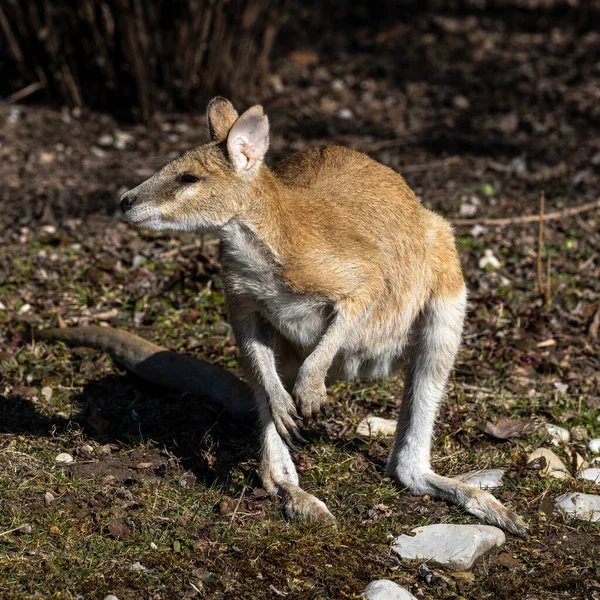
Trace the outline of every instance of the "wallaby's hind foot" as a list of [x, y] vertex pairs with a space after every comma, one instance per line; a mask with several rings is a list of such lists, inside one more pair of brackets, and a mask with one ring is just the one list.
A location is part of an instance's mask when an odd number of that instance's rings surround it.
[[396, 480], [400, 485], [408, 487], [413, 494], [425, 494], [437, 499], [447, 501], [456, 505], [480, 519], [486, 524], [493, 525], [522, 538], [528, 538], [528, 526], [521, 517], [503, 505], [490, 493], [467, 485], [458, 480], [441, 476], [430, 471], [417, 477], [398, 474], [389, 464], [385, 475]]
[[283, 490], [284, 509], [288, 517], [297, 521], [304, 522], [311, 522], [332, 525], [336, 525], [336, 520], [327, 508], [325, 503], [303, 490], [297, 486], [290, 486]]

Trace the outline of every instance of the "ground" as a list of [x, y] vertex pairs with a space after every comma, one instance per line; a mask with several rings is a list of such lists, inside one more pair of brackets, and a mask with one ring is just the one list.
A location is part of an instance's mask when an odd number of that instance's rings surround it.
[[[374, 578], [392, 579], [423, 599], [600, 598], [600, 537], [598, 527], [553, 513], [553, 498], [567, 491], [599, 492], [596, 485], [580, 480], [551, 480], [526, 467], [526, 454], [547, 442], [540, 430], [504, 441], [484, 433], [485, 423], [501, 416], [532, 417], [577, 430], [571, 441], [555, 450], [571, 466], [578, 453], [589, 459], [584, 436], [600, 437], [600, 344], [600, 211], [546, 222], [542, 255], [543, 288], [549, 260], [551, 285], [548, 299], [536, 283], [537, 223], [479, 227], [457, 225], [456, 236], [471, 296], [464, 343], [436, 430], [433, 466], [448, 476], [484, 467], [507, 468], [506, 484], [496, 495], [529, 521], [529, 540], [512, 538], [466, 573], [438, 572], [442, 579], [428, 577], [418, 564], [401, 563], [390, 551], [391, 538], [424, 523], [476, 523], [457, 508], [399, 490], [382, 473], [391, 440], [358, 438], [355, 425], [367, 414], [394, 417], [401, 396], [402, 378], [331, 385], [328, 415], [305, 429], [309, 442], [294, 457], [305, 488], [325, 501], [338, 520], [338, 529], [297, 524], [284, 518], [280, 501], [266, 495], [256, 475], [257, 443], [251, 423], [235, 423], [204, 398], [170, 393], [132, 377], [97, 351], [36, 342], [35, 329], [58, 324], [104, 323], [127, 329], [163, 345], [236, 369], [237, 350], [227, 322], [215, 239], [138, 233], [118, 222], [117, 193], [140, 182], [171, 157], [205, 139], [202, 106], [196, 115], [160, 115], [147, 126], [117, 123], [107, 115], [30, 106], [0, 105], [2, 174], [0, 226], [0, 570], [0, 596], [4, 598], [146, 598], [353, 598]], [[376, 23], [361, 15], [344, 15], [310, 36], [314, 15], [302, 13], [290, 21], [275, 56], [273, 76], [264, 103], [272, 124], [271, 160], [316, 144], [336, 142], [358, 148], [401, 172], [424, 203], [453, 221], [537, 214], [542, 191], [549, 211], [596, 201], [600, 180], [600, 36], [591, 26], [598, 13], [597, 4], [515, 2], [485, 12], [479, 3], [459, 3], [455, 12], [412, 7]], [[76, 458], [69, 466], [54, 462], [63, 451]], [[479, 266], [488, 249], [500, 265]]]

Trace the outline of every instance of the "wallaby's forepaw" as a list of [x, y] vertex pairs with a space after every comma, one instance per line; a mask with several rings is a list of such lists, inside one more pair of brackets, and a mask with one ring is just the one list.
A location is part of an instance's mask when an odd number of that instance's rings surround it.
[[316, 415], [323, 408], [327, 401], [327, 396], [325, 384], [323, 380], [313, 380], [299, 376], [294, 388], [293, 394], [301, 416], [305, 418], [309, 418]]
[[336, 523], [335, 519], [326, 506], [325, 503], [298, 487], [296, 487], [291, 490], [286, 491], [284, 497], [284, 506], [286, 514], [293, 519], [302, 522], [314, 522], [332, 525]]
[[283, 440], [290, 449], [296, 450], [294, 442], [303, 443], [307, 443], [300, 433], [297, 422], [300, 420], [294, 402], [290, 396], [283, 396], [271, 403], [271, 415], [276, 429]]

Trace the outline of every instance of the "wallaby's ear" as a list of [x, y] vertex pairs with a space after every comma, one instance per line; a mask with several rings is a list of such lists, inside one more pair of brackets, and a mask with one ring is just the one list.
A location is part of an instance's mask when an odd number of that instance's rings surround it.
[[262, 106], [256, 105], [244, 112], [235, 123], [229, 132], [227, 140], [227, 146], [230, 157], [238, 171], [247, 171], [252, 169], [261, 162], [269, 146], [269, 125], [268, 118], [264, 114]]
[[239, 116], [231, 102], [223, 97], [215, 97], [209, 103], [207, 109], [207, 121], [208, 129], [211, 140], [220, 142], [225, 140], [231, 128]]

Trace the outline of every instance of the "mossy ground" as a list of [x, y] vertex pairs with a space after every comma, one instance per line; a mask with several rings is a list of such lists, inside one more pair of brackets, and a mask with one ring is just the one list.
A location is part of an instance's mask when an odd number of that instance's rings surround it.
[[[493, 493], [529, 521], [531, 534], [527, 542], [510, 536], [504, 546], [481, 560], [470, 573], [437, 572], [444, 580], [423, 577], [419, 564], [402, 563], [390, 551], [392, 538], [421, 524], [477, 522], [453, 506], [408, 494], [382, 476], [391, 440], [357, 438], [355, 427], [366, 414], [394, 417], [401, 397], [402, 379], [333, 384], [328, 415], [304, 428], [309, 443], [294, 456], [304, 487], [325, 501], [339, 522], [336, 529], [302, 525], [284, 519], [280, 500], [266, 496], [256, 475], [257, 441], [252, 423], [236, 423], [203, 398], [171, 393], [127, 375], [106, 356], [91, 350], [37, 342], [36, 328], [102, 322], [127, 329], [177, 351], [190, 353], [235, 371], [238, 351], [228, 325], [215, 239], [141, 234], [125, 228], [114, 214], [119, 189], [136, 185], [172, 156], [204, 139], [203, 116], [161, 115], [147, 126], [119, 124], [106, 115], [0, 105], [2, 184], [0, 196], [0, 598], [101, 599], [110, 592], [122, 600], [187, 598], [353, 598], [374, 578], [391, 578], [421, 598], [518, 599], [599, 598], [600, 536], [598, 525], [567, 519], [553, 512], [554, 498], [567, 491], [598, 493], [598, 487], [578, 479], [551, 481], [525, 465], [528, 452], [548, 442], [540, 431], [503, 442], [482, 432], [487, 419], [534, 416], [600, 438], [600, 345], [593, 326], [600, 307], [600, 217], [597, 211], [547, 223], [542, 259], [551, 259], [551, 297], [548, 305], [536, 285], [537, 224], [471, 230], [470, 226], [457, 227], [457, 240], [470, 292], [470, 306], [463, 346], [436, 429], [433, 465], [441, 474], [452, 475], [487, 467], [507, 468], [504, 487]], [[278, 44], [272, 85], [264, 100], [272, 127], [270, 160], [319, 143], [343, 142], [401, 171], [424, 203], [454, 221], [470, 211], [477, 218], [537, 214], [541, 190], [549, 210], [596, 200], [599, 184], [598, 46], [593, 4], [557, 1], [543, 12], [535, 2], [503, 2], [500, 9], [481, 10], [482, 2], [426, 3], [418, 10], [381, 21], [360, 14], [320, 19], [328, 27], [316, 32], [310, 13], [300, 12]], [[575, 439], [555, 451], [573, 466], [577, 455], [591, 459], [584, 440]], [[134, 136], [124, 150], [100, 145], [99, 136], [121, 129]], [[304, 45], [318, 52], [319, 65], [297, 64], [287, 51]], [[498, 268], [478, 266], [487, 249], [501, 262]], [[57, 465], [54, 458], [63, 451], [75, 456], [72, 465]]]

